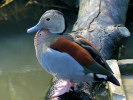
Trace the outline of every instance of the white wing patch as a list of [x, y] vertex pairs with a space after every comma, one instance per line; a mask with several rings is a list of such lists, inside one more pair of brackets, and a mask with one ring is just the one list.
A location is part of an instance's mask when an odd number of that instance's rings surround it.
[[96, 74], [96, 75], [98, 78], [102, 78], [106, 80], [107, 78], [107, 76], [105, 75], [100, 74]]

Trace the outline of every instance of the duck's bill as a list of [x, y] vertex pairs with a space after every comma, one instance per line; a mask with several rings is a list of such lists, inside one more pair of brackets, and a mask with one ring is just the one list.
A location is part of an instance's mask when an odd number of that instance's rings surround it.
[[41, 27], [39, 23], [26, 31], [28, 32], [26, 33], [30, 33], [35, 32], [41, 29]]

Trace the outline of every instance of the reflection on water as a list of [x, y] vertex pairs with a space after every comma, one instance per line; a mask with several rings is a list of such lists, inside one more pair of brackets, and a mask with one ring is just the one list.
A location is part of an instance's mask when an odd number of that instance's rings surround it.
[[47, 91], [49, 86], [50, 86], [50, 79], [51, 79], [49, 75], [47, 74], [42, 70], [31, 70], [33, 71], [25, 72], [9, 73], [8, 73], [5, 75], [1, 75], [0, 78], [0, 100], [44, 100], [44, 97]]

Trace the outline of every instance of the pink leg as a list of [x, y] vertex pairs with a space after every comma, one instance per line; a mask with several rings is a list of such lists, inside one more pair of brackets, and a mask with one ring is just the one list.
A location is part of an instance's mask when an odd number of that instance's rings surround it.
[[69, 81], [71, 80], [59, 80], [61, 81], [57, 84], [56, 84], [55, 88], [57, 89], [52, 92], [54, 92], [52, 96], [53, 97], [57, 97], [61, 95], [70, 91], [72, 89], [70, 88], [76, 86], [76, 84], [71, 82]]

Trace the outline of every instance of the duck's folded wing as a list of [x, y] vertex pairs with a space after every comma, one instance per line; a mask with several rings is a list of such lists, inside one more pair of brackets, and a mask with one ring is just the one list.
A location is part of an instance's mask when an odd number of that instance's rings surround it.
[[79, 35], [75, 35], [77, 36], [74, 41], [82, 47], [87, 50], [92, 57], [95, 61], [106, 69], [113, 73], [113, 72], [110, 67], [102, 56], [96, 48], [85, 38]]
[[70, 40], [66, 37], [62, 37], [64, 38], [59, 38], [56, 42], [50, 45], [50, 49], [51, 47], [52, 49], [57, 50], [61, 52], [64, 52], [72, 56], [79, 64], [83, 66], [90, 71], [94, 73], [108, 75], [112, 75], [112, 72], [107, 70], [107, 69], [102, 66], [99, 64], [95, 64], [95, 63], [92, 58], [92, 57], [87, 51], [87, 50], [78, 44]]

